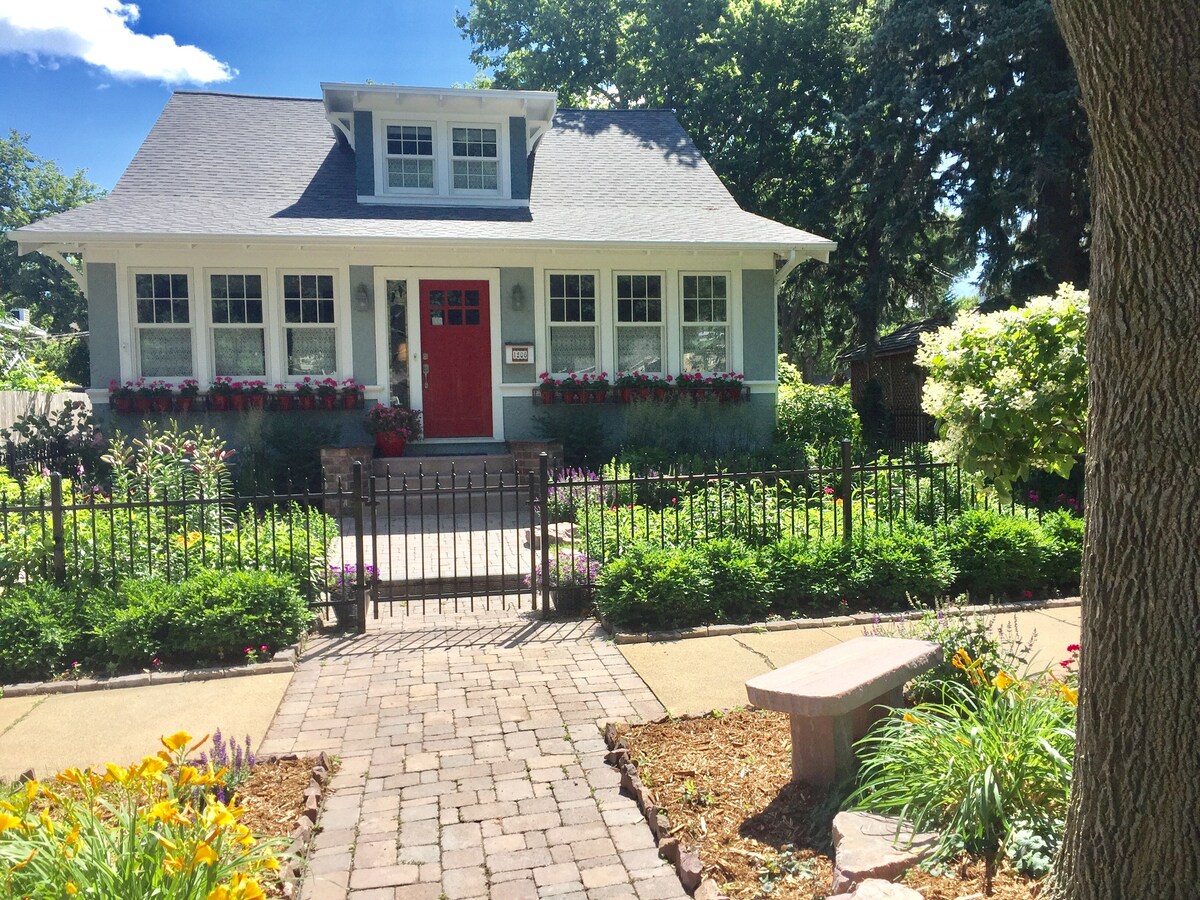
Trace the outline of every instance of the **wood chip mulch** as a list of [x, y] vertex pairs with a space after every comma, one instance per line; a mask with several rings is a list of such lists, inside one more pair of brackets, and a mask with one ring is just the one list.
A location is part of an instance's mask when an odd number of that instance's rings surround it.
[[237, 803], [247, 809], [240, 821], [260, 836], [290, 838], [296, 827], [296, 821], [304, 807], [304, 791], [309, 785], [317, 760], [310, 758], [287, 760], [270, 760], [257, 763], [248, 779], [237, 788]]
[[[788, 715], [754, 708], [623, 728], [621, 734], [644, 782], [670, 820], [672, 833], [683, 845], [698, 845], [704, 876], [714, 879], [732, 900], [823, 900], [828, 894], [833, 875], [831, 822], [843, 799], [791, 781], [791, 748]], [[914, 870], [904, 880], [930, 900], [957, 900], [982, 894], [982, 863], [940, 877]], [[994, 878], [993, 900], [1030, 900], [1036, 896], [1037, 884], [1003, 870]]]

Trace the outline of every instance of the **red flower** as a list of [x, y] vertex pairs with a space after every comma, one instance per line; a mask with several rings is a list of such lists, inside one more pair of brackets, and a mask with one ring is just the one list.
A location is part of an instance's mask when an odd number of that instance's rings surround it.
[[1072, 653], [1076, 653], [1080, 652], [1081, 648], [1080, 644], [1071, 644], [1067, 646], [1068, 652]]

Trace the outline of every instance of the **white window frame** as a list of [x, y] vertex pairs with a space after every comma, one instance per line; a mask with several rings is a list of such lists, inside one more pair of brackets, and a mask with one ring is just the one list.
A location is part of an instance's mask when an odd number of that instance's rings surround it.
[[[346, 352], [342, 345], [342, 326], [348, 315], [343, 302], [343, 273], [337, 269], [297, 266], [283, 266], [276, 269], [276, 282], [278, 293], [279, 324], [275, 330], [280, 341], [279, 348], [280, 383], [293, 384], [300, 382], [306, 377], [319, 380], [329, 376], [339, 380], [345, 377], [342, 371], [346, 361]], [[287, 321], [286, 310], [285, 277], [302, 275], [329, 276], [333, 279], [333, 299], [334, 321], [330, 323], [292, 323]], [[332, 329], [334, 336], [334, 371], [327, 375], [294, 375], [289, 372], [287, 341], [287, 331], [293, 329]]]
[[594, 316], [591, 322], [595, 355], [593, 367], [596, 374], [604, 370], [600, 334], [600, 325], [602, 306], [601, 273], [596, 270], [572, 269], [546, 269], [545, 274], [545, 307], [547, 334], [546, 359], [546, 369], [552, 376], [561, 377], [570, 373], [563, 371], [551, 371], [553, 328], [572, 327], [577, 328], [586, 327], [589, 323], [581, 321], [571, 321], [555, 322], [552, 318], [551, 305], [552, 301], [551, 280], [552, 276], [589, 276], [593, 277], [594, 295]]
[[[273, 325], [271, 281], [267, 269], [232, 267], [211, 267], [203, 270], [206, 327], [208, 332], [207, 350], [209, 371], [213, 377], [231, 377], [235, 380], [262, 380], [272, 384], [271, 375], [273, 369], [271, 355], [272, 350], [270, 336]], [[260, 277], [262, 289], [262, 323], [216, 323], [213, 318], [212, 276], [232, 276], [256, 275]], [[216, 332], [220, 330], [258, 328], [263, 335], [264, 372], [260, 374], [241, 373], [218, 376], [216, 358]], [[335, 325], [338, 314], [335, 308]], [[335, 284], [335, 296], [338, 291]]]
[[[731, 272], [723, 271], [680, 270], [678, 287], [679, 307], [678, 325], [679, 335], [679, 367], [681, 372], [691, 372], [684, 368], [687, 347], [684, 338], [688, 329], [719, 325], [725, 329], [725, 368], [718, 371], [733, 371], [732, 354], [733, 280]], [[684, 287], [685, 277], [724, 277], [726, 282], [725, 303], [725, 318], [719, 322], [700, 321], [689, 323], [686, 319], [686, 297]], [[701, 374], [710, 375], [715, 374], [717, 370], [703, 370]]]
[[[506, 143], [507, 139], [506, 130], [502, 123], [494, 122], [447, 122], [446, 129], [447, 184], [450, 193], [455, 195], [497, 197], [504, 195], [506, 184], [505, 174], [507, 165]], [[493, 158], [483, 157], [455, 156], [453, 144], [453, 133], [455, 128], [472, 128], [494, 130], [496, 134], [496, 145], [497, 155]], [[454, 185], [454, 163], [460, 161], [466, 162], [481, 161], [494, 161], [496, 165], [496, 179], [497, 185], [495, 189], [481, 188], [459, 188]]]
[[[133, 333], [132, 352], [132, 369], [136, 374], [135, 378], [146, 378], [177, 384], [184, 380], [197, 377], [198, 359], [196, 317], [200, 305], [196, 293], [196, 280], [193, 268], [186, 266], [163, 265], [150, 267], [132, 267], [128, 269], [130, 323]], [[186, 326], [175, 323], [143, 323], [139, 321], [138, 310], [137, 279], [138, 275], [184, 275], [188, 282], [188, 322]], [[141, 335], [143, 330], [182, 330], [185, 326], [188, 330], [191, 350], [191, 366], [189, 372], [172, 375], [145, 375], [142, 370]]]
[[665, 271], [625, 269], [613, 269], [612, 274], [612, 284], [611, 305], [614, 334], [613, 353], [613, 364], [615, 368], [622, 371], [620, 365], [620, 333], [622, 328], [639, 328], [646, 329], [654, 326], [653, 322], [620, 322], [618, 284], [621, 276], [635, 276], [658, 277], [660, 285], [660, 317], [657, 324], [660, 335], [660, 367], [657, 371], [644, 370], [646, 374], [663, 376], [669, 371], [670, 365], [668, 356], [667, 325], [669, 314], [670, 298], [668, 292], [669, 280]]
[[[442, 193], [439, 186], [441, 181], [440, 148], [442, 144], [439, 125], [436, 121], [412, 119], [395, 119], [389, 118], [381, 120], [379, 130], [378, 147], [380, 163], [379, 173], [381, 193], [402, 196], [412, 195], [423, 196], [435, 196]], [[388, 153], [388, 126], [428, 127], [431, 131], [432, 145], [432, 155], [428, 157]], [[433, 171], [433, 184], [431, 188], [413, 187], [395, 187], [390, 184], [388, 160], [393, 158], [400, 159], [430, 159]]]

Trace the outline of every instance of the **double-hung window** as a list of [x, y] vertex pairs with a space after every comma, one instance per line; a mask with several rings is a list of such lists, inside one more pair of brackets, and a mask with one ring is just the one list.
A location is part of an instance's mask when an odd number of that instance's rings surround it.
[[655, 274], [617, 274], [616, 279], [616, 365], [619, 372], [663, 372], [663, 301], [662, 276]]
[[499, 187], [498, 160], [498, 129], [493, 127], [456, 127], [451, 127], [451, 161], [452, 183], [455, 190], [497, 191]]
[[728, 280], [727, 275], [699, 274], [682, 276], [682, 369], [688, 372], [720, 372], [728, 369]]
[[192, 351], [191, 307], [188, 275], [183, 273], [157, 273], [135, 273], [134, 278], [139, 373], [142, 377], [169, 378], [189, 377], [193, 374]]
[[387, 184], [389, 188], [431, 190], [435, 187], [434, 168], [434, 151], [433, 128], [429, 125], [398, 125], [386, 125], [385, 150]]
[[209, 275], [214, 375], [219, 376], [266, 376], [263, 279], [261, 274], [221, 274]]
[[334, 277], [330, 274], [287, 273], [283, 275], [283, 291], [287, 372], [288, 376], [331, 375], [336, 372], [336, 342]]
[[556, 373], [593, 373], [597, 371], [596, 313], [597, 309], [596, 278], [594, 274], [559, 273], [549, 275], [549, 332], [550, 336], [549, 371]]

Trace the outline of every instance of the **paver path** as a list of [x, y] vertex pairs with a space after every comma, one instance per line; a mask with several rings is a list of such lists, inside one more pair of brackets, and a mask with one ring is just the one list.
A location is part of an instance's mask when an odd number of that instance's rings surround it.
[[361, 639], [321, 638], [311, 642], [261, 750], [266, 753], [329, 751], [343, 759], [321, 821], [302, 897], [312, 900], [428, 900], [470, 898], [685, 898], [672, 868], [658, 858], [651, 834], [633, 802], [618, 793], [618, 774], [603, 763], [605, 747], [597, 725], [617, 719], [639, 720], [663, 716], [663, 707], [594, 622], [540, 622], [531, 612], [482, 611], [474, 613], [388, 619]]

